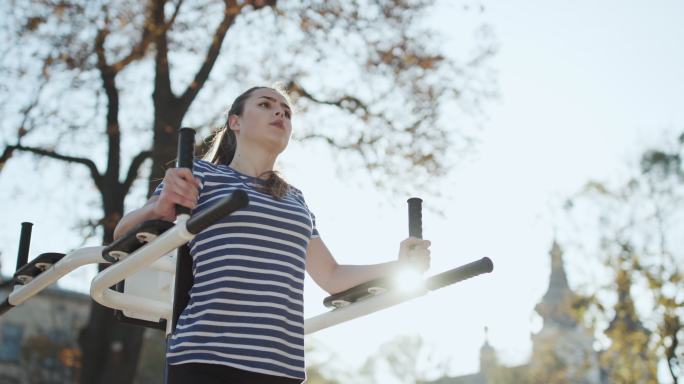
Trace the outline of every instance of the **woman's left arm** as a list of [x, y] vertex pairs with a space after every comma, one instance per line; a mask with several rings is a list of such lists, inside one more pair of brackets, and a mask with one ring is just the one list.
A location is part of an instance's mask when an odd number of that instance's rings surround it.
[[404, 266], [409, 264], [421, 272], [423, 272], [429, 268], [430, 260], [430, 241], [411, 237], [404, 240], [400, 243], [399, 255], [397, 260], [383, 263], [366, 265], [339, 265], [320, 237], [315, 237], [310, 240], [307, 250], [306, 270], [316, 283], [329, 294], [337, 293], [368, 281], [395, 273]]

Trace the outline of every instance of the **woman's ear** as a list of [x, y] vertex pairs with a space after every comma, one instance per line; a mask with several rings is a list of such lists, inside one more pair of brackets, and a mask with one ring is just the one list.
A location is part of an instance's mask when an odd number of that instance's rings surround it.
[[240, 120], [238, 115], [230, 115], [228, 121], [229, 125], [229, 129], [233, 130], [235, 132], [239, 132], [239, 120]]

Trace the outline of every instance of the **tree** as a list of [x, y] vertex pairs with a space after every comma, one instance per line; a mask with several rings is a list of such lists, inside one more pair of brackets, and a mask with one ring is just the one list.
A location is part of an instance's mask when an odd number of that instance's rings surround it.
[[342, 369], [335, 363], [340, 361], [339, 356], [324, 345], [319, 342], [314, 338], [309, 338], [306, 343], [305, 348], [306, 354], [306, 367], [307, 383], [316, 384], [338, 384], [348, 382], [352, 375], [350, 373], [348, 369]]
[[[681, 244], [680, 240], [684, 173], [681, 158], [684, 134], [672, 145], [645, 151], [641, 157], [638, 171], [625, 183], [614, 186], [601, 182], [590, 182], [580, 194], [571, 200], [570, 208], [574, 215], [594, 216], [594, 223], [584, 223], [592, 233], [581, 232], [577, 238], [594, 239], [607, 272], [613, 278], [602, 291], [611, 295], [597, 294], [599, 312], [608, 326], [605, 333], [611, 340], [611, 344], [602, 356], [604, 367], [615, 382], [655, 382], [656, 357], [666, 362], [670, 376], [676, 384], [683, 378], [684, 349], [680, 344], [684, 334], [682, 323], [684, 296]], [[639, 311], [632, 297], [649, 297]], [[611, 300], [615, 302], [614, 306], [601, 305]], [[625, 370], [625, 362], [642, 362], [642, 364], [631, 363]], [[612, 369], [621, 366], [621, 372]]]
[[367, 360], [361, 370], [361, 374], [370, 378], [369, 382], [379, 382], [378, 378], [388, 374], [402, 382], [409, 383], [422, 383], [444, 376], [448, 368], [448, 360], [437, 358], [436, 354], [419, 335], [402, 335], [380, 346], [379, 351]]
[[[334, 150], [351, 155], [347, 170], [362, 164], [376, 183], [395, 190], [409, 181], [429, 185], [426, 181], [444, 174], [449, 167], [448, 152], [468, 139], [464, 129], [454, 128], [453, 116], [444, 113], [457, 107], [476, 112], [481, 102], [495, 93], [486, 62], [496, 50], [486, 39], [463, 63], [447, 56], [438, 45], [438, 35], [424, 20], [433, 0], [385, 0], [376, 2], [244, 0], [202, 0], [190, 2], [161, 0], [135, 1], [40, 0], [28, 2], [15, 0], [0, 4], [4, 15], [0, 30], [4, 44], [0, 88], [0, 104], [4, 145], [0, 149], [0, 171], [17, 154], [24, 153], [86, 168], [102, 202], [102, 213], [89, 222], [107, 244], [112, 240], [113, 230], [124, 211], [124, 200], [145, 167], [149, 166], [148, 195], [162, 176], [166, 164], [175, 157], [177, 131], [181, 124], [208, 127], [220, 120], [230, 96], [252, 84], [282, 80], [293, 95], [296, 105], [309, 122], [324, 121], [325, 125], [300, 131], [300, 140], [322, 141]], [[129, 383], [133, 378], [140, 350], [142, 329], [115, 323], [109, 311], [93, 303], [89, 324], [82, 332], [83, 366], [82, 381]]]
[[631, 283], [630, 273], [624, 265], [619, 265], [616, 273], [615, 282], [618, 298], [614, 307], [614, 316], [605, 332], [612, 342], [607, 350], [601, 356], [602, 364], [606, 372], [606, 376], [611, 383], [632, 383], [636, 382], [653, 384], [657, 383], [657, 359], [650, 343], [650, 333], [643, 325], [639, 319], [631, 294]]

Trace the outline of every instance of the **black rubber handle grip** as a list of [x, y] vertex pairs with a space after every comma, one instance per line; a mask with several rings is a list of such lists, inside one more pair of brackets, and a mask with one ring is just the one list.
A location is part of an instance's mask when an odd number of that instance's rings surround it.
[[[177, 153], [176, 168], [189, 168], [192, 172], [193, 166], [195, 139], [195, 129], [184, 127], [179, 130], [179, 135]], [[190, 213], [190, 209], [176, 204], [176, 213], [177, 215]]]
[[195, 215], [188, 220], [186, 226], [187, 230], [192, 234], [196, 234], [213, 224], [221, 218], [247, 206], [249, 202], [249, 198], [247, 194], [244, 190], [239, 189], [234, 191], [231, 195], [222, 199], [217, 203], [211, 207]]
[[16, 270], [18, 270], [28, 263], [28, 256], [29, 252], [32, 229], [33, 224], [29, 222], [22, 222], [21, 227], [19, 247], [17, 257]]
[[408, 216], [409, 228], [409, 236], [416, 237], [422, 239], [422, 199], [414, 197], [407, 200], [408, 204], [408, 210], [409, 218]]
[[489, 258], [485, 257], [484, 258], [444, 272], [440, 273], [429, 278], [425, 282], [426, 288], [432, 291], [482, 274], [493, 272], [493, 263]]

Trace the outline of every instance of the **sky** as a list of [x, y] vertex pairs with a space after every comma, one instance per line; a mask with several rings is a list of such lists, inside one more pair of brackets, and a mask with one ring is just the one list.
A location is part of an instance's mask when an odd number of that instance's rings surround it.
[[[489, 327], [489, 340], [506, 364], [525, 363], [531, 350], [530, 333], [538, 330], [541, 322], [532, 310], [547, 288], [550, 263], [548, 254], [558, 222], [559, 204], [589, 180], [615, 180], [625, 176], [641, 150], [666, 142], [684, 130], [684, 43], [683, 3], [678, 1], [526, 1], [486, 2], [484, 13], [461, 12], [442, 1], [433, 21], [446, 35], [445, 50], [459, 52], [476, 27], [483, 22], [490, 26], [500, 49], [490, 64], [497, 71], [499, 98], [488, 103], [476, 145], [444, 179], [434, 181], [452, 196], [442, 208], [443, 218], [429, 211], [430, 199], [423, 199], [423, 235], [432, 242], [432, 266], [428, 276], [486, 256], [494, 260], [495, 272], [441, 290], [405, 304], [319, 332], [308, 339], [338, 356], [330, 362], [339, 367], [358, 367], [384, 343], [401, 334], [420, 334], [438, 355], [449, 361], [449, 374], [471, 373], [478, 370], [478, 354], [484, 340], [484, 326]], [[400, 241], [408, 236], [406, 199], [338, 178], [335, 161], [323, 147], [304, 146], [294, 141], [280, 159], [286, 178], [303, 191], [310, 209], [316, 214], [320, 235], [340, 264], [379, 263], [397, 258]], [[14, 265], [21, 220], [36, 223], [31, 255], [80, 245], [74, 237], [73, 211], [65, 213], [44, 199], [29, 185], [16, 197], [14, 188], [0, 188], [2, 274], [9, 275]], [[321, 302], [326, 294], [308, 278], [305, 290], [305, 316], [310, 317], [326, 311]], [[9, 179], [30, 177], [31, 167], [25, 162], [9, 163], [0, 175], [0, 186], [7, 186]], [[62, 281], [63, 286], [86, 292], [93, 270], [80, 269]], [[571, 287], [584, 287], [586, 274], [580, 261], [566, 260]], [[77, 194], [66, 182], [49, 186], [56, 192]], [[87, 206], [76, 213], [88, 213]]]
[[[476, 149], [441, 184], [455, 196], [445, 209], [445, 219], [423, 211], [423, 237], [432, 241], [432, 274], [488, 255], [495, 263], [495, 272], [430, 294], [418, 300], [315, 334], [314, 338], [339, 351], [342, 358], [359, 361], [376, 351], [379, 344], [398, 333], [419, 333], [442, 355], [450, 358], [452, 375], [478, 370], [478, 353], [484, 339], [484, 327], [489, 326], [489, 339], [503, 361], [513, 364], [525, 362], [531, 350], [530, 333], [539, 329], [540, 322], [532, 310], [547, 288], [550, 263], [548, 254], [558, 222], [558, 206], [590, 180], [614, 180], [625, 177], [641, 150], [672, 140], [684, 129], [684, 44], [684, 26], [677, 16], [684, 14], [684, 2], [507, 1], [486, 3], [485, 13], [476, 20], [490, 24], [501, 48], [491, 64], [498, 72], [500, 98], [487, 108], [488, 117]], [[337, 258], [351, 263], [380, 262], [395, 254], [398, 242], [406, 236], [406, 199], [393, 200], [394, 207], [378, 208], [384, 197], [348, 188], [342, 195], [355, 206], [352, 212], [344, 204], [327, 204], [331, 188], [340, 188], [333, 177], [302, 186], [311, 209], [316, 213], [321, 235]], [[448, 34], [472, 30], [472, 15], [444, 12], [438, 22]], [[579, 288], [586, 276], [580, 261], [566, 260], [571, 286]], [[324, 311], [315, 300], [315, 286], [307, 289], [307, 312], [313, 314]], [[458, 50], [462, 35], [453, 35], [447, 49]]]

